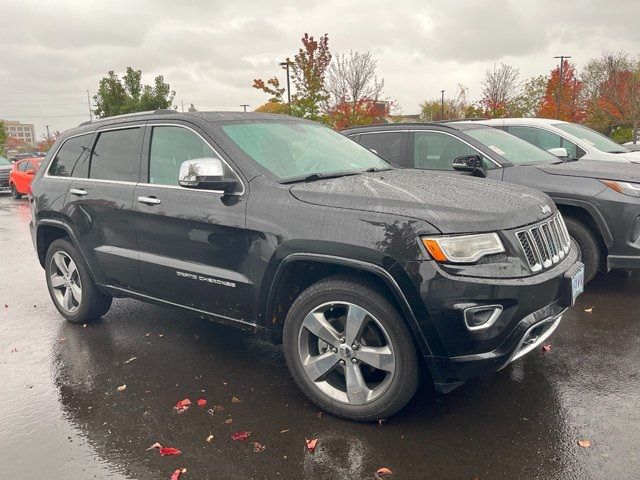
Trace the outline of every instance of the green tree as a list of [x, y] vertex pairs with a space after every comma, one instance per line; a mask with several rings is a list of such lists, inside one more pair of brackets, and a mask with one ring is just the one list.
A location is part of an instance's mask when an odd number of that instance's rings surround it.
[[539, 75], [530, 78], [523, 83], [519, 95], [513, 100], [511, 110], [511, 115], [519, 117], [537, 117], [542, 107], [542, 103], [547, 87], [549, 77], [543, 75]]
[[0, 122], [0, 152], [1, 154], [4, 150], [5, 144], [7, 137], [5, 127], [3, 122]]
[[171, 108], [175, 93], [165, 81], [162, 75], [157, 76], [154, 81], [154, 85], [142, 85], [141, 81], [142, 71], [127, 67], [126, 74], [120, 79], [113, 71], [109, 71], [107, 76], [100, 80], [98, 91], [94, 98], [96, 104], [95, 115], [101, 118], [117, 115], [151, 110]]

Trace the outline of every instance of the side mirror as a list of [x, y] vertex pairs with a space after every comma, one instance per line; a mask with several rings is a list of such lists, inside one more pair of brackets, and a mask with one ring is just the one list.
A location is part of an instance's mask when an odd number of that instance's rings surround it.
[[482, 178], [486, 177], [486, 172], [482, 164], [482, 159], [477, 155], [468, 155], [455, 158], [452, 164], [452, 168], [457, 171], [470, 172], [474, 176], [482, 177]]
[[234, 179], [224, 177], [224, 167], [222, 161], [217, 158], [200, 158], [184, 161], [181, 165], [179, 173], [179, 185], [186, 188], [213, 190], [229, 193], [236, 189], [237, 181]]
[[29, 175], [35, 175], [36, 172], [35, 169], [30, 169], [26, 171], [26, 174]]
[[565, 159], [568, 158], [568, 153], [566, 148], [562, 147], [555, 147], [557, 148], [553, 148], [546, 150], [550, 153], [556, 156], [557, 157]]

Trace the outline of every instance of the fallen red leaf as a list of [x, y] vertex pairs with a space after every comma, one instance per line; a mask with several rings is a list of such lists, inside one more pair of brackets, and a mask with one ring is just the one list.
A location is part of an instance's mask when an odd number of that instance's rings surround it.
[[198, 399], [197, 402], [198, 406], [202, 407], [206, 405], [208, 400], [200, 398], [202, 399]]
[[393, 473], [389, 468], [385, 467], [382, 467], [378, 469], [375, 474], [376, 478], [381, 478], [387, 476], [394, 474]]
[[178, 468], [180, 469], [176, 469], [171, 476], [170, 480], [179, 480], [181, 474], [186, 473], [186, 468]]
[[171, 447], [163, 447], [159, 449], [159, 452], [161, 456], [166, 456], [179, 455], [182, 453], [179, 449]]
[[261, 444], [258, 442], [252, 442], [253, 450], [256, 454], [257, 453], [264, 451], [266, 447], [265, 445]]
[[175, 405], [174, 409], [178, 411], [178, 413], [181, 413], [188, 409], [191, 404], [191, 403], [190, 399], [186, 398], [186, 399], [181, 400]]
[[231, 435], [231, 439], [235, 441], [240, 441], [245, 440], [251, 435], [251, 431], [241, 431], [239, 432], [234, 433]]
[[543, 352], [547, 352], [551, 351], [551, 344], [547, 344], [542, 346], [542, 350]]
[[306, 439], [305, 437], [306, 446], [309, 451], [309, 452], [313, 453], [315, 451], [318, 441], [318, 439], [317, 438], [311, 439]]

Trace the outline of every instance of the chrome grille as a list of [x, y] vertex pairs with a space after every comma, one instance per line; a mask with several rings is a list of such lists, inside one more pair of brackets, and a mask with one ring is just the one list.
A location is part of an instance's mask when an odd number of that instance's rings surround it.
[[527, 229], [515, 232], [529, 266], [533, 272], [548, 268], [562, 260], [568, 254], [570, 247], [570, 238], [564, 222], [561, 215], [558, 213], [550, 218]]

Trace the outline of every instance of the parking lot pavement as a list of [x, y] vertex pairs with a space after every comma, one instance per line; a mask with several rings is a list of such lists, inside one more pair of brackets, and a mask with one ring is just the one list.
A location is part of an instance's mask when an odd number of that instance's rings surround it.
[[[498, 479], [570, 479], [637, 478], [640, 465], [640, 313], [640, 277], [614, 273], [597, 277], [551, 339], [551, 351], [536, 351], [501, 372], [472, 381], [447, 396], [440, 397], [424, 386], [405, 410], [382, 424], [358, 424], [323, 415], [296, 389], [286, 369], [281, 348], [264, 343], [235, 330], [192, 317], [184, 313], [120, 298], [101, 322], [84, 326], [63, 323], [52, 304], [28, 234], [28, 200], [16, 201], [2, 195], [0, 199], [0, 459], [4, 478], [19, 479], [168, 479], [177, 468], [187, 468], [183, 479], [231, 478], [236, 479], [371, 479], [380, 466], [391, 468], [395, 478]], [[156, 442], [181, 449], [183, 455], [161, 457], [156, 450], [145, 450]], [[172, 407], [182, 398], [191, 398], [193, 405], [181, 415]], [[231, 441], [231, 433], [251, 430], [247, 441]], [[314, 454], [305, 450], [305, 439], [319, 438]], [[199, 397], [208, 400], [204, 408], [194, 404]], [[578, 440], [590, 440], [590, 448], [579, 447]]]

